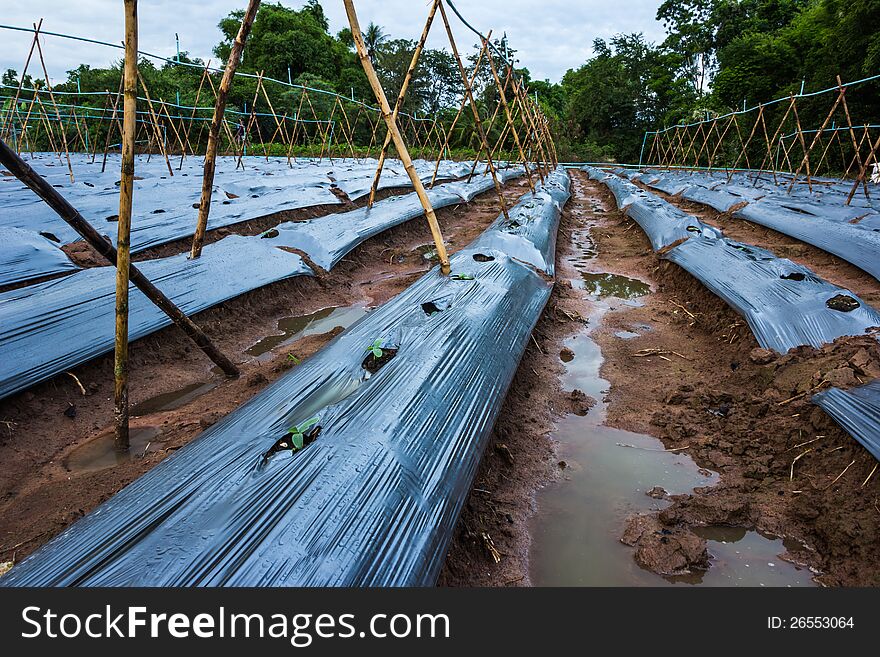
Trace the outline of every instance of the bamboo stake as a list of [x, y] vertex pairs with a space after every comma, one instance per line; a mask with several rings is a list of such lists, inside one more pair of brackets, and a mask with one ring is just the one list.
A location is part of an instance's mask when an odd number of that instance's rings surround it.
[[867, 169], [873, 162], [880, 147], [880, 135], [879, 135], [873, 146], [871, 151], [866, 159], [854, 184], [847, 197], [846, 205], [849, 205], [860, 183], [864, 180]]
[[[209, 69], [211, 60], [208, 60], [202, 73], [193, 105], [191, 116], [185, 132], [185, 139], [187, 144], [194, 155], [196, 150], [192, 148], [190, 144], [190, 136], [192, 128], [197, 111], [201, 93], [205, 82], [205, 77], [209, 75]], [[180, 161], [178, 165], [178, 170], [182, 170], [182, 165], [186, 154], [182, 154]], [[198, 136], [201, 137], [201, 129]], [[198, 140], [196, 144], [198, 147]]]
[[466, 87], [466, 94], [470, 103], [481, 142], [486, 153], [495, 188], [504, 217], [509, 221], [510, 217], [493, 161], [489, 156], [490, 149], [477, 106], [474, 100], [472, 90], [468, 83], [468, 77], [457, 48], [443, 3], [439, 3], [440, 12], [450, 43], [453, 55], [457, 63], [462, 80]]
[[[395, 105], [392, 118], [396, 121], [402, 106], [415, 69], [429, 33], [440, 0], [433, 0], [422, 33], [415, 49], [400, 89]], [[372, 208], [386, 158], [392, 140], [391, 131], [387, 131], [379, 157], [377, 168], [371, 186], [368, 207]]]
[[[842, 103], [847, 121], [849, 133], [851, 138], [853, 147], [856, 152], [856, 157], [861, 165], [861, 158], [860, 151], [856, 145], [856, 139], [853, 129], [851, 117], [846, 100], [845, 95], [841, 94], [842, 99]], [[863, 180], [863, 187], [866, 198], [870, 198], [867, 185], [867, 181]], [[837, 75], [838, 86], [842, 91], [844, 88], [839, 74]]]
[[[403, 163], [423, 207], [430, 227], [441, 266], [441, 273], [447, 276], [450, 272], [450, 265], [442, 234], [435, 214], [423, 185], [409, 155], [406, 145], [401, 135], [384, 92], [371, 62], [365, 46], [352, 0], [343, 0], [357, 51], [363, 68], [372, 88], [381, 109], [382, 115], [392, 136], [394, 144], [400, 158]], [[442, 12], [442, 3], [440, 7]]]
[[[500, 102], [503, 107], [507, 121], [510, 126], [510, 130], [513, 135], [514, 141], [526, 168], [527, 179], [531, 193], [535, 195], [535, 187], [528, 161], [517, 131], [513, 123], [513, 119], [508, 105], [506, 95], [503, 88], [494, 63], [494, 57], [490, 51], [487, 58], [490, 68], [493, 77], [500, 96]], [[491, 162], [491, 150], [487, 142], [484, 146], [486, 150], [487, 157]], [[514, 79], [514, 92], [516, 89], [516, 82]], [[484, 39], [485, 44], [489, 40]]]
[[[458, 111], [448, 131], [436, 163], [435, 168], [430, 185], [433, 188], [438, 174], [440, 162], [444, 152], [448, 147], [452, 134], [459, 119], [468, 103], [468, 95], [464, 94]], [[479, 53], [477, 61], [467, 87], [468, 88], [473, 84], [476, 78], [482, 59], [486, 52], [485, 43]]]
[[[519, 94], [521, 110], [522, 115], [525, 117], [527, 123], [535, 133], [538, 154], [542, 162], [547, 162], [549, 159], [544, 149], [542, 140], [538, 132], [536, 120], [532, 115], [529, 102], [523, 102], [522, 98], [524, 95], [527, 99], [527, 92], [523, 86], [520, 86], [521, 93]], [[538, 173], [543, 185], [544, 179], [542, 165], [538, 165]], [[515, 77], [513, 81], [515, 95], [518, 87]], [[528, 159], [526, 166], [528, 171]]]
[[224, 74], [220, 84], [209, 134], [204, 166], [203, 182], [196, 229], [193, 239], [191, 251], [191, 257], [196, 258], [200, 256], [205, 235], [210, 208], [213, 186], [217, 148], [220, 126], [223, 121], [226, 101], [234, 74], [239, 62], [243, 48], [260, 5], [260, 0], [250, 0], [244, 16], [241, 26], [233, 44]]
[[115, 432], [115, 446], [118, 451], [128, 451], [129, 445], [128, 372], [130, 239], [134, 169], [134, 150], [137, 110], [137, 82], [139, 74], [137, 67], [138, 33], [137, 0], [124, 0], [125, 23], [124, 99], [120, 196], [117, 241], [114, 374]]
[[[47, 89], [55, 111], [56, 116], [58, 119], [61, 132], [61, 139], [65, 152], [66, 159], [68, 167], [69, 175], [71, 182], [74, 182], [74, 176], [65, 132], [64, 132], [59, 110], [53, 92], [39, 40], [37, 38], [36, 45], [37, 51], [45, 77]], [[35, 23], [34, 27], [35, 31], [37, 27]]]
[[136, 73], [145, 94], [148, 105], [149, 112], [155, 133], [155, 139], [159, 146], [160, 150], [164, 157], [168, 171], [170, 176], [173, 177], [173, 169], [170, 162], [165, 144], [165, 140], [156, 114], [153, 105], [147, 86], [143, 77], [138, 69]]
[[[36, 45], [38, 40], [39, 34], [43, 20], [41, 17], [39, 21], [35, 26], [34, 34], [24, 66], [12, 105], [13, 111], [17, 113], [17, 107], [20, 94], [23, 88], [25, 77]], [[4, 139], [9, 135], [5, 127], [4, 130], [3, 137]]]
[[[288, 165], [292, 168], [291, 158], [300, 122], [301, 122], [301, 116], [302, 106], [304, 99], [305, 90], [301, 94], [297, 112], [294, 117], [294, 126], [291, 134], [290, 145], [287, 154]], [[296, 157], [293, 155], [293, 161], [296, 161]]]
[[[104, 173], [106, 165], [112, 129], [114, 122], [119, 130], [118, 113], [118, 105], [120, 97], [122, 93], [124, 82], [124, 73], [120, 79], [120, 85], [116, 96], [113, 101], [113, 108], [110, 123], [106, 137], [101, 172]], [[121, 136], [121, 130], [119, 132]]]

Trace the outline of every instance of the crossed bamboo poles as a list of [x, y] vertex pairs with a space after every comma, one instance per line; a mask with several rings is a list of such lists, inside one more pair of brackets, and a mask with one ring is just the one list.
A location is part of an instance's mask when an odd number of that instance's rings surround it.
[[[809, 131], [803, 129], [797, 104], [804, 96], [791, 94], [772, 135], [768, 130], [767, 104], [761, 104], [747, 112], [736, 112], [685, 126], [654, 132], [648, 154], [642, 165], [664, 168], [721, 169], [726, 170], [728, 183], [742, 164], [746, 170], [755, 171], [756, 181], [765, 173], [771, 174], [775, 183], [779, 184], [779, 174], [787, 174], [787, 193], [791, 193], [797, 184], [807, 184], [811, 192], [820, 171], [833, 172], [835, 159], [845, 179], [853, 172], [855, 177], [846, 201], [849, 206], [860, 185], [866, 198], [871, 198], [867, 183], [867, 174], [880, 155], [880, 135], [871, 143], [871, 126], [854, 124], [846, 97], [847, 87], [838, 74], [835, 98], [818, 129]], [[747, 137], [739, 121], [754, 112], [754, 119]]]

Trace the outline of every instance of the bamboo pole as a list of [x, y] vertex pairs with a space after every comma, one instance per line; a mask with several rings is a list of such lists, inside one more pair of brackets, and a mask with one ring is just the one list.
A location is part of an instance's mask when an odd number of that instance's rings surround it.
[[850, 204], [855, 193], [860, 183], [864, 181], [867, 169], [873, 162], [880, 147], [880, 135], [879, 135], [865, 161], [860, 169], [859, 175], [854, 183], [852, 188], [849, 193], [846, 201], [846, 205]]
[[[109, 109], [111, 96], [109, 89], [105, 89], [106, 96], [105, 97], [105, 103], [101, 116], [99, 126], [103, 125], [103, 122], [106, 118], [107, 113]], [[92, 158], [91, 163], [94, 164], [97, 155], [98, 145], [98, 140], [97, 138], [93, 140], [93, 147]], [[109, 132], [109, 125], [108, 127], [108, 134]]]
[[165, 144], [165, 140], [156, 114], [153, 105], [147, 86], [143, 77], [138, 69], [136, 69], [136, 76], [143, 88], [148, 105], [149, 113], [154, 128], [155, 138], [164, 157], [168, 171], [170, 176], [173, 177], [173, 168], [170, 162]]
[[[47, 89], [55, 111], [56, 117], [58, 118], [62, 144], [64, 148], [70, 179], [74, 183], [74, 176], [72, 168], [66, 136], [61, 121], [60, 113], [56, 101], [45, 63], [41, 46], [38, 39], [35, 41], [37, 51], [45, 77]], [[35, 31], [37, 27], [35, 23], [34, 27]]]
[[[433, 0], [420, 38], [415, 49], [400, 89], [395, 105], [392, 118], [396, 121], [403, 104], [413, 74], [426, 41], [435, 16], [438, 4], [442, 0]], [[388, 130], [378, 160], [378, 164], [371, 187], [368, 203], [368, 207], [372, 207], [374, 202], [382, 171], [392, 139], [390, 131]]]
[[[256, 119], [256, 105], [264, 73], [262, 70], [257, 76], [257, 82], [249, 116], [248, 121], [242, 141], [238, 156], [236, 170], [240, 166], [244, 168], [242, 161], [248, 139], [253, 125]], [[263, 137], [260, 135], [261, 143]], [[268, 163], [268, 155], [266, 159]]]
[[[468, 98], [467, 94], [463, 94], [462, 101], [457, 113], [448, 130], [436, 162], [434, 171], [430, 185], [433, 188], [438, 174], [440, 161], [442, 160], [443, 154], [447, 149], [451, 139], [454, 130], [459, 119], [463, 113], [468, 102]], [[483, 57], [486, 53], [485, 43], [480, 51], [472, 74], [468, 82], [468, 88], [472, 85], [476, 78]]]
[[[861, 164], [861, 155], [856, 143], [856, 138], [853, 129], [851, 117], [845, 95], [841, 94], [842, 99], [842, 103], [847, 121], [848, 129], [859, 164]], [[865, 197], [870, 198], [867, 185], [867, 181], [863, 180], [863, 186]], [[844, 88], [839, 74], [837, 75], [838, 86], [842, 91]]]
[[196, 229], [193, 239], [191, 251], [191, 257], [196, 258], [200, 256], [206, 231], [211, 201], [216, 162], [217, 145], [221, 123], [223, 119], [227, 96], [246, 41], [260, 4], [260, 0], [250, 0], [243, 18], [241, 26], [233, 44], [224, 74], [220, 84], [209, 134], [204, 166], [203, 182]]
[[344, 0], [345, 7], [358, 55], [363, 68], [375, 95], [388, 129], [392, 134], [393, 143], [415, 189], [425, 213], [435, 244], [443, 275], [449, 275], [450, 271], [449, 261], [440, 227], [434, 211], [421, 180], [414, 166], [395, 120], [384, 92], [368, 55], [352, 0]]
[[[38, 40], [43, 18], [40, 18], [39, 22], [35, 26], [34, 36], [32, 40], [28, 54], [20, 78], [19, 84], [15, 94], [12, 106], [13, 112], [17, 113], [17, 107], [20, 94], [23, 88], [25, 77], [35, 48]], [[5, 127], [4, 130], [3, 137], [4, 139], [9, 135]]]
[[[202, 73], [196, 95], [190, 119], [185, 132], [185, 139], [187, 144], [194, 155], [196, 149], [193, 149], [190, 144], [190, 136], [192, 128], [198, 109], [198, 105], [201, 93], [204, 85], [205, 77], [209, 75], [209, 69], [211, 60], [208, 60]], [[178, 170], [181, 170], [185, 155], [183, 153], [178, 166]], [[201, 129], [198, 136], [201, 137]], [[198, 146], [198, 139], [196, 142], [196, 146]]]
[[129, 445], [128, 372], [130, 238], [134, 168], [134, 150], [137, 110], [137, 84], [139, 73], [137, 67], [138, 33], [137, 0], [124, 0], [125, 22], [124, 101], [119, 213], [117, 227], [117, 241], [114, 368], [115, 446], [118, 451], [128, 451]]
[[489, 156], [490, 148], [474, 98], [471, 87], [468, 83], [468, 77], [457, 48], [443, 3], [439, 3], [439, 8], [450, 43], [454, 59], [456, 60], [462, 80], [466, 87], [465, 91], [471, 106], [477, 129], [481, 142], [486, 153], [493, 181], [504, 218], [509, 221], [510, 217], [493, 161]]
[[[109, 126], [105, 140], [105, 144], [102, 165], [101, 172], [104, 173], [106, 166], [109, 147], [114, 122], [119, 130], [118, 112], [118, 105], [120, 97], [122, 93], [124, 82], [124, 73], [120, 79], [120, 85], [116, 96], [113, 100], [113, 108]], [[121, 136], [121, 129], [119, 131]]]
[[[526, 168], [527, 179], [530, 190], [533, 196], [535, 193], [535, 185], [532, 176], [531, 168], [522, 145], [519, 135], [514, 124], [503, 86], [497, 72], [494, 62], [494, 57], [490, 51], [487, 58], [490, 68], [493, 77], [500, 96], [500, 102], [503, 108], [510, 130], [513, 135], [514, 141]], [[491, 150], [487, 141], [484, 145], [487, 157], [491, 162]], [[516, 82], [514, 79], [514, 94], [516, 87]], [[489, 41], [484, 39], [485, 44]]]

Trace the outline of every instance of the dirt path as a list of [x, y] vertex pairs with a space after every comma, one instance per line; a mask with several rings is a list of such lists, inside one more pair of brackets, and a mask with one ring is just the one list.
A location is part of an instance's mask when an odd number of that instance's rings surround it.
[[[596, 336], [606, 359], [602, 373], [612, 384], [608, 425], [655, 435], [670, 449], [686, 450], [698, 464], [722, 474], [721, 484], [677, 499], [658, 518], [666, 527], [717, 524], [755, 528], [782, 537], [791, 537], [805, 546], [787, 555], [820, 571], [817, 581], [831, 585], [880, 585], [880, 479], [870, 476], [877, 461], [819, 409], [809, 403], [810, 391], [829, 383], [850, 386], [880, 375], [880, 348], [873, 337], [845, 338], [818, 350], [804, 346], [779, 357], [759, 348], [741, 318], [680, 268], [656, 257], [640, 229], [618, 212], [612, 212], [605, 223], [593, 231], [600, 263], [653, 283], [654, 293], [645, 298], [644, 307], [610, 313]], [[701, 216], [722, 227], [731, 237], [772, 250], [815, 269], [822, 276], [876, 303], [878, 287], [871, 277], [836, 258], [771, 231], [701, 211]], [[613, 332], [647, 322], [653, 329], [632, 340], [618, 340]], [[585, 180], [583, 187], [603, 197], [612, 209], [614, 200], [601, 184]], [[667, 358], [634, 356], [646, 349], [664, 350]]]
[[[145, 401], [156, 407], [156, 397], [202, 386], [200, 395], [175, 409], [150, 412], [132, 420], [131, 429], [140, 446], [134, 458], [99, 470], [97, 466], [115, 457], [105, 449], [112, 441], [112, 353], [0, 402], [0, 561], [19, 560], [76, 520], [274, 381], [296, 362], [310, 357], [342, 329], [328, 325], [325, 332], [280, 345], [258, 358], [247, 351], [263, 338], [279, 334], [278, 323], [282, 318], [305, 316], [331, 307], [375, 307], [402, 291], [435, 264], [423, 255], [433, 248], [427, 223], [415, 219], [366, 241], [322, 279], [299, 277], [256, 290], [197, 315], [196, 320], [226, 353], [241, 365], [242, 377], [231, 381], [211, 371], [211, 362], [172, 326], [131, 344], [131, 401], [134, 408]], [[437, 213], [451, 252], [457, 251], [479, 235], [499, 214], [497, 198], [492, 191], [478, 197], [469, 204], [444, 208]], [[528, 189], [523, 180], [506, 184], [504, 193], [510, 205]], [[260, 226], [278, 223], [279, 217], [258, 220]], [[253, 231], [255, 225], [247, 224], [242, 230]]]
[[[641, 526], [693, 542], [695, 559], [705, 544], [689, 528], [705, 525], [731, 525], [791, 539], [785, 559], [814, 568], [819, 583], [830, 585], [880, 585], [880, 477], [871, 475], [877, 462], [809, 400], [809, 392], [825, 379], [846, 386], [880, 375], [880, 346], [870, 337], [843, 339], [820, 350], [804, 347], [780, 357], [759, 349], [743, 320], [687, 273], [656, 255], [639, 227], [619, 212], [607, 188], [572, 170], [573, 195], [563, 215], [557, 249], [557, 285], [514, 380], [458, 528], [440, 584], [449, 585], [514, 586], [529, 585], [529, 516], [535, 513], [535, 491], [565, 474], [550, 437], [556, 420], [566, 413], [585, 413], [591, 400], [560, 391], [562, 341], [584, 330], [599, 344], [605, 361], [600, 374], [612, 384], [606, 396], [608, 426], [659, 437], [668, 449], [686, 452], [701, 466], [721, 474], [719, 484], [681, 496]], [[723, 227], [731, 237], [762, 246], [814, 268], [818, 274], [872, 301], [877, 298], [877, 283], [857, 269], [814, 248], [754, 226], [701, 212], [701, 217]], [[565, 282], [580, 277], [584, 270], [626, 275], [652, 286], [640, 307], [611, 302], [599, 325], [587, 325], [578, 318], [592, 316], [590, 305]], [[649, 551], [680, 550], [682, 542], [650, 541]], [[572, 267], [588, 241], [592, 244], [587, 267]], [[668, 555], [654, 554], [658, 564]]]

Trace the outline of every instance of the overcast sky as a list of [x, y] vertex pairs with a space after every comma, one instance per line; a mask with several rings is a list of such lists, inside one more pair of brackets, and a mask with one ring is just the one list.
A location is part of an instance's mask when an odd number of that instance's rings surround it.
[[[654, 18], [661, 0], [459, 0], [455, 4], [469, 22], [485, 33], [491, 28], [498, 37], [506, 31], [512, 47], [516, 48], [522, 65], [527, 66], [535, 78], [558, 81], [567, 69], [579, 66], [590, 56], [593, 38], [606, 38], [618, 32], [643, 32], [649, 41], [660, 41], [663, 37], [662, 27]], [[212, 47], [221, 39], [217, 23], [232, 10], [246, 7], [246, 0], [141, 0], [139, 4], [140, 50], [170, 57], [175, 53], [175, 30], [179, 36], [182, 49], [205, 59], [212, 56]], [[117, 43], [123, 40], [123, 0], [2, 0], [3, 8], [1, 23], [28, 27], [43, 17], [43, 29]], [[429, 7], [427, 0], [357, 0], [356, 5], [362, 28], [372, 21], [384, 27], [391, 36], [418, 39]], [[42, 43], [50, 76], [55, 81], [66, 78], [65, 71], [83, 63], [103, 67], [121, 54], [104, 47], [46, 36]], [[0, 30], [0, 68], [21, 70], [32, 37], [27, 34]], [[321, 0], [334, 34], [347, 24], [342, 0]], [[428, 45], [439, 48], [446, 44], [442, 23], [437, 19]], [[449, 11], [454, 33], [462, 51], [468, 34]], [[286, 5], [297, 9], [305, 0], [281, 0]], [[41, 74], [38, 61], [31, 64], [28, 72]]]

